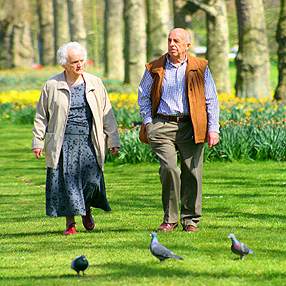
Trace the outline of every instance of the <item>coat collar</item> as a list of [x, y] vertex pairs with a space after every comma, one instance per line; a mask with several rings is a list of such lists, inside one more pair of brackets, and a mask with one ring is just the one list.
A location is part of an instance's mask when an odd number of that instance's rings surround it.
[[62, 73], [57, 76], [57, 89], [64, 89], [69, 90], [68, 84], [67, 83], [65, 79], [65, 71], [62, 72]]
[[166, 53], [158, 59], [154, 65], [152, 72], [155, 73], [156, 73], [160, 75], [164, 73], [165, 72], [165, 68], [167, 60], [167, 53]]
[[[65, 79], [65, 71], [64, 71], [58, 75], [57, 78], [57, 89], [64, 89], [69, 90], [68, 84], [67, 83]], [[91, 81], [91, 79], [88, 73], [84, 72], [83, 73], [83, 78], [86, 84], [86, 90], [87, 92], [93, 90], [95, 90], [97, 86], [96, 85], [94, 81]]]
[[196, 58], [187, 53], [187, 61], [186, 74], [190, 71], [197, 71], [199, 68], [199, 66], [196, 60], [194, 59]]
[[[167, 57], [168, 53], [165, 53], [164, 55], [160, 57], [154, 65], [152, 72], [160, 75], [163, 73], [164, 73], [167, 60]], [[199, 66], [196, 60], [195, 60], [196, 58], [187, 53], [187, 61], [186, 74], [190, 71], [197, 71], [199, 68]]]

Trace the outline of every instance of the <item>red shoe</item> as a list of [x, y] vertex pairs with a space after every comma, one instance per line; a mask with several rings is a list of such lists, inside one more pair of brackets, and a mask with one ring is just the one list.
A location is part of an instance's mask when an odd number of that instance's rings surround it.
[[75, 223], [76, 222], [72, 223], [69, 225], [67, 227], [64, 233], [64, 235], [71, 235], [75, 233], [76, 232]]
[[84, 216], [82, 216], [82, 220], [84, 227], [88, 230], [92, 230], [94, 227], [94, 221], [91, 215], [91, 211], [89, 210], [90, 211], [86, 211], [86, 215]]

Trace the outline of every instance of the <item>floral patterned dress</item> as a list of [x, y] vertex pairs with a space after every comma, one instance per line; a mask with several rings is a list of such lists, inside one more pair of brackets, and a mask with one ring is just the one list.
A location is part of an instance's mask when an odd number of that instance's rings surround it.
[[57, 169], [47, 168], [46, 189], [46, 214], [53, 217], [82, 215], [86, 215], [86, 205], [90, 204], [93, 207], [100, 208], [106, 211], [110, 211], [111, 209], [107, 200], [106, 195], [103, 173], [98, 165], [93, 145], [91, 141], [92, 113], [86, 100], [85, 91], [85, 83], [70, 88], [71, 94], [71, 104], [69, 113], [60, 157]]

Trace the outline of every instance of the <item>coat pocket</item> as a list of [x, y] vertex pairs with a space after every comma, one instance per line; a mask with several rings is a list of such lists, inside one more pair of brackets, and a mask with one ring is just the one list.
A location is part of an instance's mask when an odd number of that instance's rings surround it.
[[51, 155], [52, 154], [54, 150], [52, 149], [56, 148], [54, 146], [55, 141], [54, 143], [54, 133], [46, 133], [45, 138], [45, 153], [49, 155]]

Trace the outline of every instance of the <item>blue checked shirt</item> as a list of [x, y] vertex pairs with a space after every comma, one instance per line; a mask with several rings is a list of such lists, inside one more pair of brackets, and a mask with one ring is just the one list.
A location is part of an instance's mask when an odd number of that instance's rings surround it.
[[[182, 116], [189, 115], [187, 102], [185, 94], [185, 74], [187, 63], [187, 58], [177, 67], [170, 62], [167, 55], [167, 59], [161, 94], [161, 98], [157, 113], [165, 115]], [[219, 106], [216, 88], [209, 69], [207, 66], [204, 77], [205, 83], [205, 94], [208, 119], [208, 132], [212, 131], [219, 132]], [[152, 109], [150, 96], [153, 79], [148, 70], [146, 69], [138, 89], [138, 104], [140, 108], [140, 113], [143, 119], [145, 125], [152, 121], [151, 109]]]

